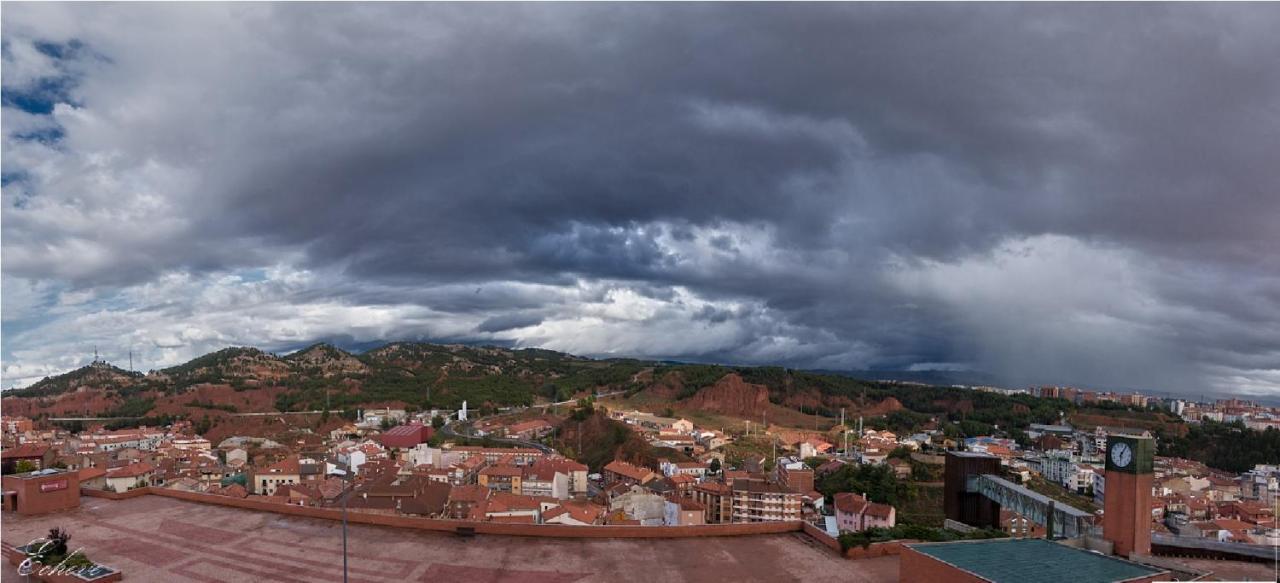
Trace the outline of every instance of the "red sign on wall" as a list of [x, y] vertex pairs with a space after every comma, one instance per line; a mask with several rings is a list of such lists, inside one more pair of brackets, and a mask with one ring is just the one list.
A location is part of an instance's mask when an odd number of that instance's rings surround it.
[[68, 481], [64, 479], [65, 480], [51, 481], [40, 484], [40, 490], [42, 493], [63, 490], [68, 488]]

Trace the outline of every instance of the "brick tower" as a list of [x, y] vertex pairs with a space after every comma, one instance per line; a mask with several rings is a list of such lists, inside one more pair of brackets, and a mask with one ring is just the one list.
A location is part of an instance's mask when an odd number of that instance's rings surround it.
[[1150, 533], [1154, 439], [1127, 435], [1112, 435], [1108, 437], [1105, 473], [1105, 495], [1103, 529], [1103, 537], [1114, 544], [1114, 554], [1125, 557], [1135, 554], [1150, 555]]

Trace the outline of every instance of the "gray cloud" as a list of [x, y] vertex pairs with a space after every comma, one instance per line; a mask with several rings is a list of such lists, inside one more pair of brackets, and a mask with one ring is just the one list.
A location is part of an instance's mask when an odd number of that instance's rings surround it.
[[[1071, 382], [1180, 390], [1280, 390], [1280, 200], [1274, 152], [1280, 151], [1279, 9], [1264, 5], [323, 5], [261, 5], [17, 5], [4, 11], [4, 235], [5, 298], [5, 370], [11, 379], [80, 362], [53, 333], [119, 316], [148, 314], [128, 338], [156, 344], [156, 359], [174, 359], [224, 341], [286, 347], [313, 338], [425, 338], [500, 341], [583, 352], [844, 368], [929, 366], [956, 362], [1022, 382]], [[261, 294], [263, 284], [280, 288], [251, 306], [191, 297], [200, 293]], [[93, 299], [48, 311], [62, 295], [88, 292]], [[189, 281], [179, 297], [165, 281]], [[103, 343], [123, 334], [102, 329]]]

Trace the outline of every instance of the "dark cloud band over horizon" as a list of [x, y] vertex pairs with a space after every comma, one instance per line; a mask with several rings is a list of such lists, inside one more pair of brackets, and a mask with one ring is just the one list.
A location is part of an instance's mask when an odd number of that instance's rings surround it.
[[427, 4], [11, 5], [3, 14], [3, 385], [15, 387], [84, 363], [93, 346], [136, 353], [152, 369], [230, 344], [287, 347], [325, 338], [498, 342], [578, 353], [835, 369], [957, 368], [987, 371], [1010, 383], [1050, 382], [1174, 391], [1280, 394], [1280, 93], [1280, 6], [1234, 4], [854, 4]]

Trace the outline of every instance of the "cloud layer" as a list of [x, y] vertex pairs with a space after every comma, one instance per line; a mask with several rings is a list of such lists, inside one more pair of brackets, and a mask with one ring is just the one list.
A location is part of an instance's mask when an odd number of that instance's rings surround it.
[[284, 350], [321, 338], [352, 344], [398, 338], [499, 342], [582, 353], [850, 369], [963, 367], [990, 371], [1011, 382], [1053, 382], [1177, 391], [1280, 392], [1280, 124], [1280, 8], [1262, 5], [952, 5], [214, 5], [18, 5], [6, 7], [3, 24], [3, 369], [6, 388], [82, 364], [95, 346], [119, 362], [131, 348], [146, 369], [166, 365], [226, 344], [249, 344]]

